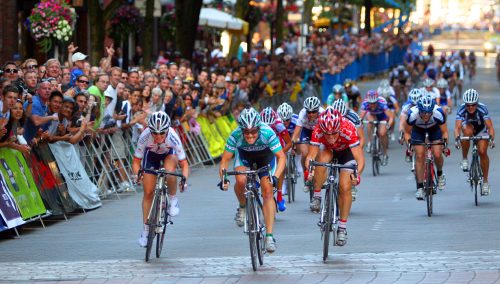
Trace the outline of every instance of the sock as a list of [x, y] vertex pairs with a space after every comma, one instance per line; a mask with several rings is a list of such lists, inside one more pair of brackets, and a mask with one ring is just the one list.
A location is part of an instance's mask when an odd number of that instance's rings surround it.
[[287, 190], [286, 182], [283, 182], [282, 189], [282, 194], [284, 194], [288, 191]]
[[170, 200], [177, 198], [176, 197], [176, 195], [174, 195], [168, 194]]
[[145, 226], [143, 227], [144, 231], [149, 231], [149, 225], [145, 224], [142, 224]]
[[314, 190], [313, 196], [316, 197], [321, 197], [321, 190], [317, 191], [318, 190]]
[[419, 188], [423, 188], [423, 182], [419, 182], [421, 183], [417, 182], [417, 190]]
[[280, 202], [283, 200], [282, 193], [281, 189], [280, 191], [279, 189], [277, 192], [277, 201]]
[[273, 237], [273, 234], [272, 233], [268, 234], [270, 233], [266, 233], [266, 237]]
[[307, 180], [309, 173], [307, 169], [305, 170], [304, 171], [304, 182], [307, 182]]
[[346, 226], [347, 220], [340, 219], [339, 222], [339, 223], [338, 227], [341, 228], [346, 229]]
[[247, 206], [243, 205], [240, 204], [239, 207], [241, 209], [245, 208]]
[[437, 175], [438, 177], [442, 176], [443, 172], [442, 170], [437, 170]]

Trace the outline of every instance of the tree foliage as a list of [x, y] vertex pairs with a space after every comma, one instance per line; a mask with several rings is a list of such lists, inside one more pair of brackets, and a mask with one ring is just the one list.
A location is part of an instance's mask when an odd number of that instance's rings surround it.
[[176, 49], [181, 53], [182, 57], [191, 60], [194, 48], [200, 13], [203, 0], [175, 0], [175, 12], [176, 16], [175, 19], [176, 33], [175, 37]]

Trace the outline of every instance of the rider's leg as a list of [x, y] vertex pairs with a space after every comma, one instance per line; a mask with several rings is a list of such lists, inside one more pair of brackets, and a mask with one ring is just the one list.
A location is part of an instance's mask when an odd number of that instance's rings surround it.
[[143, 180], [143, 191], [144, 191], [142, 203], [143, 217], [143, 223], [146, 224], [150, 209], [151, 209], [153, 197], [154, 195], [154, 189], [156, 182], [156, 176], [152, 174], [146, 173], [144, 173]]
[[[164, 163], [164, 168], [168, 171], [174, 172], [176, 169], [178, 162], [178, 158], [174, 155], [169, 155], [165, 158]], [[177, 178], [174, 176], [169, 175], [167, 178], [168, 194], [171, 196], [175, 196], [177, 191]]]
[[387, 155], [388, 142], [387, 135], [387, 129], [385, 124], [379, 124], [378, 126], [377, 133], [381, 142], [382, 146], [383, 154], [386, 155]]
[[481, 140], [479, 141], [478, 142], [478, 152], [480, 159], [480, 163], [481, 169], [483, 173], [483, 181], [488, 184], [489, 164], [489, 158], [487, 154], [488, 142], [487, 140]]
[[346, 170], [341, 170], [340, 173], [339, 184], [340, 190], [339, 195], [339, 199], [340, 219], [346, 221], [347, 221], [350, 213], [352, 202], [352, 197], [351, 190], [352, 186], [351, 179], [350, 174], [351, 176], [352, 171]]
[[[470, 146], [470, 141], [464, 140], [462, 142], [461, 140], [462, 155], [464, 160], [466, 160], [468, 155], [468, 153]], [[462, 126], [462, 130], [463, 136], [467, 136], [470, 137], [474, 135], [474, 130], [471, 124], [466, 124]]]
[[263, 212], [265, 221], [266, 229], [266, 234], [273, 234], [273, 227], [275, 218], [275, 214], [276, 210], [273, 191], [273, 186], [270, 181], [269, 176], [263, 176], [260, 180], [261, 187], [262, 191], [263, 203]]
[[[235, 194], [239, 203], [240, 207], [240, 208], [244, 208], [246, 204], [245, 192], [246, 180], [246, 176], [244, 175], [237, 175], [235, 176], [236, 182], [234, 188]], [[237, 166], [236, 168], [235, 166], [235, 171], [244, 171], [249, 169], [245, 166]]]

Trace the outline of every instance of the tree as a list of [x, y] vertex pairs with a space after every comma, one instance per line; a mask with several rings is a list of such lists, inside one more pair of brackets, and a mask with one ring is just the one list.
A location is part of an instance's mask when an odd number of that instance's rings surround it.
[[194, 46], [201, 8], [203, 0], [175, 0], [175, 5], [176, 21], [175, 19], [176, 33], [175, 38], [176, 48], [181, 54], [183, 58], [191, 60], [194, 49]]
[[153, 48], [153, 37], [154, 15], [154, 0], [146, 0], [146, 10], [144, 26], [144, 40], [142, 45], [143, 49], [143, 62], [144, 68], [148, 69], [152, 68], [151, 67]]
[[[237, 0], [236, 4], [235, 5], [235, 17], [238, 18], [242, 19], [246, 19], [250, 8], [248, 0]], [[232, 57], [236, 55], [238, 51], [238, 49], [241, 43], [241, 39], [240, 35], [232, 35], [231, 39], [231, 43], [229, 53], [229, 57]], [[251, 31], [251, 27], [249, 27], [249, 30], [248, 32], [250, 35]], [[251, 42], [248, 42], [247, 44], [248, 48], [251, 44]]]
[[91, 38], [90, 45], [90, 49], [89, 53], [92, 66], [93, 65], [98, 65], [99, 61], [103, 56], [103, 45], [105, 34], [105, 24], [111, 17], [116, 9], [122, 4], [123, 0], [113, 0], [105, 7], [101, 7], [99, 0], [89, 0], [88, 5], [89, 13], [88, 11], [90, 26], [90, 34]]
[[371, 10], [373, 6], [372, 0], [364, 0], [365, 12], [365, 27], [364, 29], [366, 34], [370, 37], [371, 35]]
[[276, 45], [278, 46], [283, 42], [284, 34], [284, 21], [285, 23], [284, 15], [283, 0], [277, 0], [276, 19]]

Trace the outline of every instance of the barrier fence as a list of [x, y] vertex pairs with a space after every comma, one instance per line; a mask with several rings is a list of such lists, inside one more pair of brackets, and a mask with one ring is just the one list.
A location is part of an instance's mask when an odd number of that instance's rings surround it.
[[[136, 144], [133, 140], [131, 131], [118, 131], [112, 134], [98, 134], [94, 137], [88, 136], [75, 145], [65, 142], [58, 142], [50, 144], [40, 144], [33, 148], [28, 158], [20, 152], [9, 148], [0, 148], [0, 222], [0, 231], [13, 229], [19, 237], [16, 227], [37, 220], [45, 228], [43, 218], [51, 216], [62, 217], [67, 220], [68, 214], [79, 211], [84, 213], [88, 210], [100, 207], [103, 199], [113, 198], [120, 199], [122, 195], [137, 193], [132, 181], [132, 159]], [[222, 154], [226, 140], [231, 132], [238, 125], [230, 115], [217, 118], [208, 118], [199, 116], [196, 120], [198, 128], [181, 123], [173, 127], [182, 141], [190, 167], [202, 167], [215, 164], [214, 160]]]

